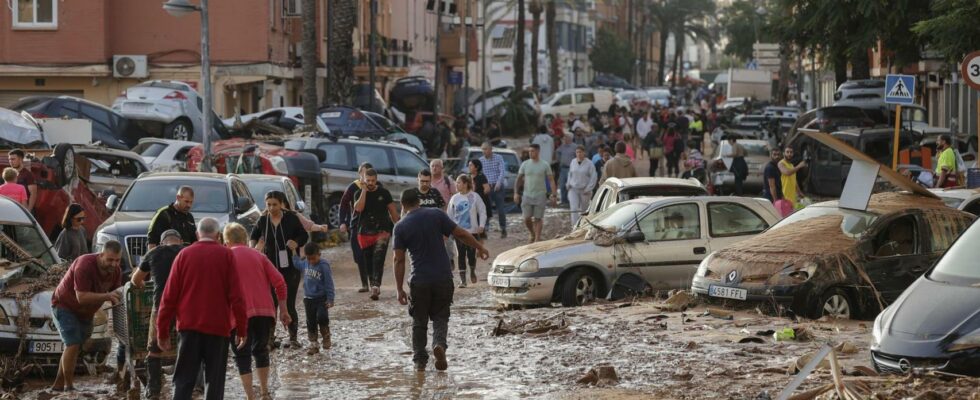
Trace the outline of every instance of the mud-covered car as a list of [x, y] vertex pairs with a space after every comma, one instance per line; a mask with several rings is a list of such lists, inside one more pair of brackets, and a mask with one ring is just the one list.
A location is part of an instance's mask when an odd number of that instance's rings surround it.
[[526, 245], [505, 252], [496, 257], [487, 278], [496, 301], [503, 304], [547, 304], [558, 302], [565, 306], [580, 305], [596, 297], [605, 297], [613, 286], [627, 275], [626, 281], [643, 283], [638, 291], [687, 288], [699, 262], [708, 254], [754, 236], [779, 220], [778, 214], [767, 200], [752, 198], [697, 196], [693, 197], [665, 197], [643, 198], [621, 202], [592, 217], [588, 223], [562, 238]]
[[826, 315], [839, 318], [871, 317], [894, 300], [933, 264], [974, 219], [972, 215], [947, 207], [941, 200], [911, 193], [891, 192], [872, 195], [865, 211], [841, 208], [837, 201], [818, 203], [794, 213], [760, 235], [710, 255], [700, 265], [692, 283], [694, 293], [711, 298], [777, 303], [787, 306], [794, 314], [817, 318]]
[[947, 206], [967, 212], [971, 214], [980, 216], [980, 189], [966, 189], [962, 188], [952, 189], [936, 188], [929, 190], [934, 194], [940, 197]]
[[966, 375], [980, 376], [980, 282], [980, 269], [975, 268], [980, 257], [980, 248], [976, 245], [980, 239], [980, 226], [974, 225], [966, 231], [931, 270], [917, 280], [891, 305], [880, 314], [873, 324], [871, 350], [873, 364], [879, 372], [906, 374], [913, 371], [922, 372], [935, 370]]
[[[0, 355], [7, 357], [21, 356], [23, 361], [36, 364], [47, 370], [57, 368], [64, 347], [52, 317], [51, 298], [54, 290], [67, 269], [68, 264], [61, 261], [37, 221], [20, 204], [0, 195]], [[83, 344], [79, 368], [88, 363], [103, 363], [111, 348], [111, 341], [107, 328], [107, 313], [104, 308], [95, 314], [93, 322], [93, 332], [89, 340]], [[19, 350], [24, 346], [22, 354]]]

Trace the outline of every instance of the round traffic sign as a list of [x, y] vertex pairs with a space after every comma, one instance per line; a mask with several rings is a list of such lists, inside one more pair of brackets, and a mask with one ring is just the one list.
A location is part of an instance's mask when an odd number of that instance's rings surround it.
[[961, 74], [963, 77], [966, 84], [976, 90], [980, 90], [980, 51], [975, 51], [970, 53], [966, 56], [961, 64]]

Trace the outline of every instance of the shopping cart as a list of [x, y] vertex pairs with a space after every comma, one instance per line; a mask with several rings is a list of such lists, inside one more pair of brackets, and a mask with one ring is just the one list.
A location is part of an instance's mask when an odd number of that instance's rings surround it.
[[[129, 382], [130, 392], [138, 395], [147, 378], [145, 363], [150, 325], [152, 322], [150, 318], [153, 307], [153, 299], [154, 285], [153, 281], [147, 281], [142, 289], [127, 283], [122, 289], [122, 302], [112, 307], [112, 320], [113, 334], [119, 342], [126, 346], [126, 362], [125, 381]], [[177, 348], [177, 336], [174, 328], [171, 328], [170, 342], [173, 350]], [[173, 363], [173, 357], [164, 357], [164, 364]]]

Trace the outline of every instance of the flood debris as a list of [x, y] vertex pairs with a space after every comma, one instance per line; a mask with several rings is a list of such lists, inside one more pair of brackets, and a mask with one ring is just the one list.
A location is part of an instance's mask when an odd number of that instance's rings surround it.
[[613, 365], [603, 364], [594, 367], [585, 373], [582, 377], [577, 380], [578, 384], [598, 386], [611, 386], [619, 383], [619, 378]]
[[695, 304], [695, 299], [686, 291], [677, 291], [668, 298], [667, 300], [660, 304], [655, 306], [657, 308], [664, 311], [673, 312], [683, 311]]
[[709, 316], [720, 319], [727, 320], [734, 320], [734, 316], [732, 312], [715, 308], [707, 308], [701, 315], [702, 317]]
[[522, 321], [518, 320], [508, 322], [501, 317], [491, 333], [491, 336], [519, 335], [523, 334], [536, 335], [551, 335], [561, 333], [567, 333], [569, 329], [569, 323], [565, 313], [560, 313], [544, 319]]

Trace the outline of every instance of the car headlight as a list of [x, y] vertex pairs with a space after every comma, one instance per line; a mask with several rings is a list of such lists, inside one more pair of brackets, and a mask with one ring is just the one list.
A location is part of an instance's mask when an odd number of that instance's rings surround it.
[[98, 326], [106, 324], [108, 320], [108, 316], [106, 311], [104, 310], [98, 310], [93, 317], [93, 326]]
[[948, 349], [949, 352], [959, 351], [977, 348], [980, 348], [980, 329], [978, 329], [968, 334], [963, 336], [952, 343]]
[[288, 169], [287, 164], [283, 157], [279, 156], [275, 156], [270, 158], [271, 165], [276, 173], [283, 175], [288, 175]]
[[806, 261], [802, 266], [798, 267], [791, 265], [788, 266], [772, 277], [774, 278], [776, 284], [802, 284], [811, 278], [814, 274], [818, 266], [818, 263], [814, 261]]
[[881, 324], [883, 315], [886, 313], [883, 311], [877, 316], [873, 324], [872, 331], [872, 346], [876, 346], [880, 343], [882, 335], [882, 329]]
[[4, 307], [0, 307], [0, 324], [5, 325], [10, 325], [10, 321], [9, 320], [6, 311], [2, 308]]
[[705, 277], [708, 270], [710, 263], [714, 256], [714, 253], [713, 253], [703, 259], [699, 265], [695, 275], [698, 277]]
[[93, 246], [93, 252], [99, 253], [106, 243], [112, 240], [118, 241], [118, 237], [119, 236], [103, 232], [98, 232], [96, 236], [95, 242]]
[[539, 269], [539, 265], [537, 260], [533, 258], [521, 262], [517, 268], [517, 272], [528, 272], [526, 273], [537, 272]]

